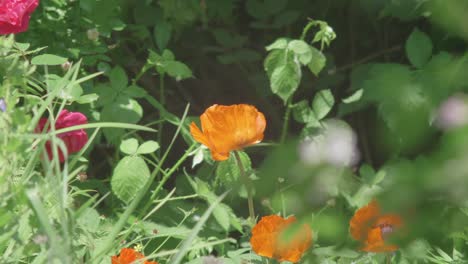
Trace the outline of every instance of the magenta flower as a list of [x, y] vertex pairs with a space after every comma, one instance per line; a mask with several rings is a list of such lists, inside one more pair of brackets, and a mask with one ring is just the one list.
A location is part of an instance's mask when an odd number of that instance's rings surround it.
[[0, 0], [0, 35], [5, 34], [19, 33], [27, 30], [32, 12], [36, 9], [39, 4], [39, 0]]
[[[72, 131], [63, 133], [57, 135], [57, 137], [63, 141], [67, 149], [68, 154], [76, 153], [82, 149], [88, 140], [88, 135], [84, 129], [80, 129]], [[64, 109], [59, 114], [55, 124], [55, 129], [57, 130], [69, 127], [78, 125], [87, 124], [87, 120], [86, 116], [81, 113], [77, 112], [70, 112]], [[44, 128], [48, 120], [47, 118], [41, 118], [37, 127], [35, 131], [39, 133], [44, 131]], [[49, 159], [52, 159], [53, 155], [53, 151], [51, 146], [51, 142], [47, 141], [45, 145], [46, 149]], [[66, 155], [57, 147], [60, 162], [64, 162]], [[47, 126], [47, 131], [51, 130], [50, 129], [50, 125]]]

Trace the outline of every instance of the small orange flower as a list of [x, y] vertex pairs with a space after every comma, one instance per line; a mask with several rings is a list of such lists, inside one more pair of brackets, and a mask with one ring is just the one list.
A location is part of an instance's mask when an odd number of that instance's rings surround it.
[[212, 158], [218, 161], [227, 160], [231, 151], [241, 149], [247, 146], [261, 142], [263, 138], [263, 133], [266, 126], [266, 121], [264, 115], [253, 106], [244, 104], [232, 105], [228, 106], [215, 104], [207, 109], [200, 117], [202, 130], [201, 131], [193, 121], [190, 126], [190, 132], [196, 141], [206, 146], [211, 150]]
[[[112, 264], [130, 264], [140, 259], [143, 259], [145, 256], [141, 253], [131, 248], [122, 248], [120, 252], [119, 256], [112, 256], [111, 260]], [[138, 262], [136, 263], [149, 264], [158, 264], [158, 262], [154, 261], [149, 261], [145, 260], [145, 261]]]
[[284, 231], [294, 223], [297, 219], [293, 216], [285, 219], [277, 215], [264, 216], [252, 229], [252, 236], [250, 241], [253, 251], [257, 253], [258, 255], [283, 261], [298, 262], [304, 253], [312, 244], [312, 232], [309, 226], [304, 224], [294, 235], [291, 239], [287, 239], [287, 241], [283, 241]]
[[402, 220], [399, 215], [389, 214], [382, 214], [379, 206], [376, 200], [373, 200], [372, 202], [356, 211], [356, 212], [350, 221], [350, 232], [352, 237], [356, 240], [363, 242], [364, 244], [362, 251], [371, 252], [389, 252], [396, 251], [399, 247], [396, 245], [389, 245], [385, 243], [385, 238], [394, 231], [402, 226]]

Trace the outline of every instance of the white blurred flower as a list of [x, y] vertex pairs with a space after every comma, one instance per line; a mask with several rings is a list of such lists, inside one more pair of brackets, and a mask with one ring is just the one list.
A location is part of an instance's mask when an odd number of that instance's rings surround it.
[[89, 40], [94, 41], [98, 40], [99, 36], [100, 35], [98, 30], [95, 28], [87, 30], [87, 36]]
[[468, 105], [462, 95], [455, 95], [450, 97], [445, 101], [441, 104], [437, 111], [435, 119], [435, 123], [439, 128], [446, 129], [450, 129], [462, 126], [468, 124]]
[[325, 122], [323, 128], [318, 135], [306, 138], [299, 146], [299, 156], [304, 163], [311, 165], [315, 165], [323, 163], [339, 166], [351, 166], [356, 164], [359, 160], [359, 151], [357, 147], [357, 137], [356, 135], [349, 125], [342, 121], [338, 120], [330, 120]]

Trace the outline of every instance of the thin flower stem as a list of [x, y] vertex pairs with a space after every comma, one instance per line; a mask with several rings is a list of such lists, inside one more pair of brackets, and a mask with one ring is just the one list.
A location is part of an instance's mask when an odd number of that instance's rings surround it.
[[280, 144], [284, 143], [285, 140], [287, 135], [289, 124], [289, 120], [291, 112], [292, 107], [291, 102], [291, 96], [287, 101], [285, 115], [284, 114], [283, 125], [280, 140]]
[[[165, 94], [164, 79], [165, 75], [161, 73], [160, 78], [160, 102], [162, 105], [166, 105], [165, 102]], [[162, 147], [162, 134], [163, 126], [164, 122], [160, 122], [158, 127], [157, 138], [158, 142]], [[161, 115], [160, 118], [163, 119], [165, 118]], [[159, 153], [161, 153], [161, 151], [163, 150], [159, 149]]]
[[250, 221], [251, 221], [253, 225], [255, 222], [255, 215], [253, 199], [252, 188], [252, 183], [249, 177], [247, 176], [243, 165], [239, 154], [237, 151], [234, 151], [234, 155], [238, 164], [241, 176], [241, 180], [243, 181], [245, 186], [247, 190], [248, 200], [248, 205]]

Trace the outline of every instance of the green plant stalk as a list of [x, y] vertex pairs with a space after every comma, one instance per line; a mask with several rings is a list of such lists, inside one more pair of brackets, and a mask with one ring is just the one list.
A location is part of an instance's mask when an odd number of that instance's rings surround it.
[[252, 187], [252, 183], [249, 177], [246, 175], [244, 167], [241, 160], [238, 152], [234, 150], [234, 155], [238, 164], [241, 176], [241, 180], [242, 180], [247, 190], [248, 200], [249, 217], [252, 224], [253, 226], [255, 223], [255, 215], [253, 199]]
[[[160, 76], [160, 103], [163, 105], [165, 105], [165, 94], [164, 79], [165, 75], [163, 72]], [[164, 122], [160, 122], [158, 126], [157, 139], [158, 143], [162, 146], [162, 133]], [[158, 151], [159, 154], [161, 151], [161, 147], [160, 148]], [[160, 118], [164, 118], [163, 117], [160, 113]]]
[[280, 144], [283, 144], [286, 138], [288, 130], [289, 125], [289, 121], [291, 113], [292, 106], [291, 103], [291, 97], [287, 100], [286, 107], [287, 107], [284, 115], [283, 124], [282, 130], [280, 138]]

